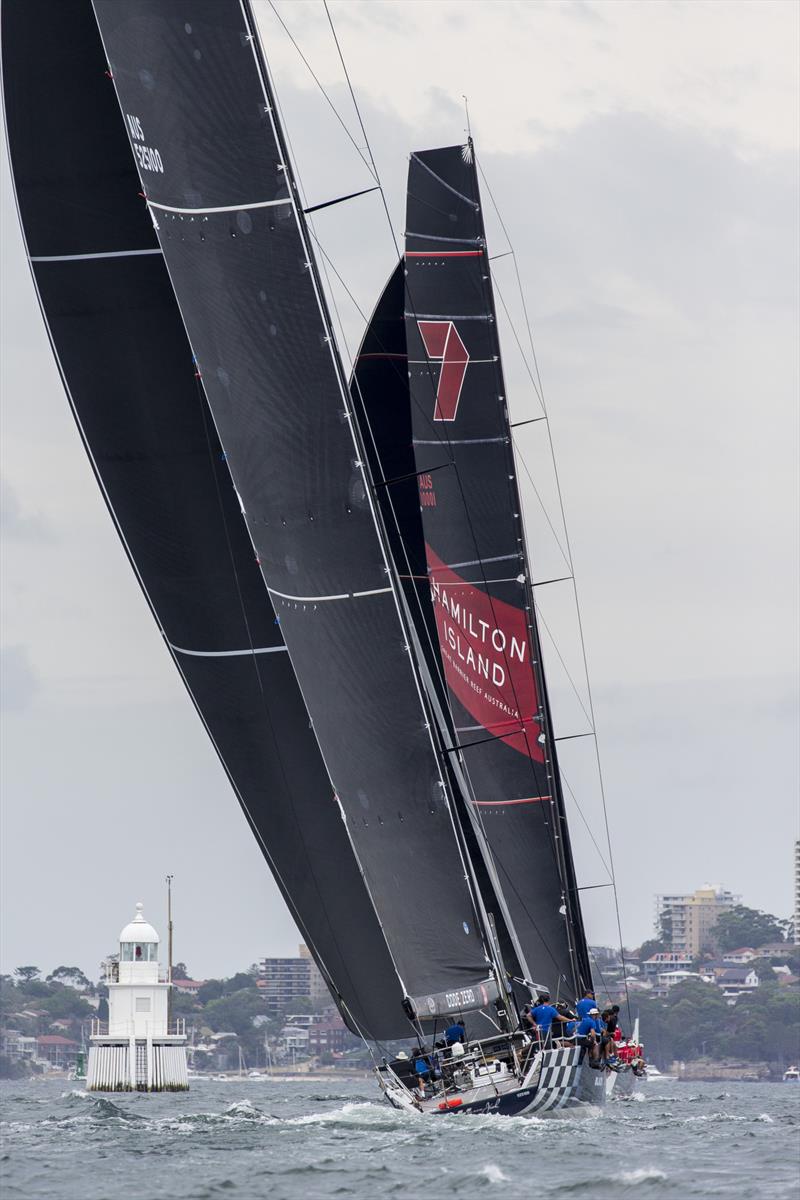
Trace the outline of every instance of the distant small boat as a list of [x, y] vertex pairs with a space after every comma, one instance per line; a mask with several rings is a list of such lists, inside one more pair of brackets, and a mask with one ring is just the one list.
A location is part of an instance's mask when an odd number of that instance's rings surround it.
[[783, 1073], [783, 1082], [800, 1082], [800, 1069], [796, 1066], [791, 1066]]
[[673, 1075], [669, 1075], [661, 1072], [655, 1065], [648, 1063], [646, 1070], [646, 1078], [652, 1081], [657, 1080], [660, 1082], [673, 1081], [677, 1079], [677, 1076]]

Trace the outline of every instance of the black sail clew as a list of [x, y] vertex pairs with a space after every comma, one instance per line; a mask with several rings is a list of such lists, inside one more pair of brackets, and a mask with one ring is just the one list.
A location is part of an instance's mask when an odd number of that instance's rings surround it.
[[411, 154], [406, 219], [406, 331], [414, 449], [431, 597], [454, 732], [469, 782], [468, 801], [482, 826], [517, 938], [523, 966], [530, 977], [563, 995], [590, 982], [590, 974], [551, 729], [522, 523], [476, 167], [471, 143]]
[[111, 515], [161, 632], [295, 920], [313, 952], [351, 1028], [375, 1039], [402, 1035], [408, 1027], [401, 1010], [403, 994], [379, 924], [356, 863], [267, 590], [264, 585], [196, 369], [151, 220], [144, 205], [90, 0], [3, 0], [2, 13], [4, 99], [10, 155], [19, 210], [40, 303], [76, 422]]
[[236, 0], [95, 0], [95, 13], [147, 201], [259, 564], [360, 865], [405, 991], [416, 1011], [433, 1015], [481, 1006], [494, 994], [484, 941], [454, 834], [452, 811], [413, 666], [383, 537], [381, 533], [308, 237], [249, 8]]

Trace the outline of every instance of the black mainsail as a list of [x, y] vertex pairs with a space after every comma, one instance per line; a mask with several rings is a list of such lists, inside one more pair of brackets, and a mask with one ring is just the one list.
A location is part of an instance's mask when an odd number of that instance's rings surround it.
[[94, 7], [142, 185], [258, 560], [354, 847], [412, 1010], [430, 1016], [481, 1007], [497, 994], [479, 907], [453, 808], [449, 780], [437, 756], [437, 737], [413, 661], [408, 622], [402, 619], [403, 596], [376, 506], [302, 212], [249, 5], [235, 0], [95, 0]]
[[526, 973], [565, 996], [591, 981], [566, 824], [525, 543], [476, 166], [471, 141], [467, 144], [411, 154], [406, 213], [406, 328], [413, 442], [430, 588], [455, 740], [468, 780], [468, 803], [479, 820], [498, 876]]
[[4, 0], [2, 7], [3, 83], [9, 150], [20, 216], [39, 300], [76, 422], [112, 518], [161, 632], [288, 905], [352, 1029], [371, 1039], [401, 1036], [408, 1027], [401, 1008], [403, 994], [377, 918], [358, 869], [254, 553], [196, 369], [152, 224], [142, 200], [90, 0]]

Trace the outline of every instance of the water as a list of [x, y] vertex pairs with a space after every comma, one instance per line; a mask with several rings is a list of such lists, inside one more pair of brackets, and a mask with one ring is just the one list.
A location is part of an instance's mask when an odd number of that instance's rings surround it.
[[4, 1200], [158, 1200], [270, 1199], [275, 1200], [339, 1197], [461, 1198], [497, 1197], [503, 1200], [641, 1198], [735, 1197], [739, 1200], [795, 1200], [800, 1192], [798, 1149], [800, 1086], [781, 1084], [721, 1084], [648, 1083], [642, 1101], [616, 1101], [601, 1115], [537, 1120], [486, 1116], [427, 1119], [396, 1112], [376, 1098], [371, 1082], [282, 1083], [253, 1080], [194, 1082], [189, 1094], [131, 1094], [100, 1098], [58, 1080], [1, 1084], [0, 1192]]

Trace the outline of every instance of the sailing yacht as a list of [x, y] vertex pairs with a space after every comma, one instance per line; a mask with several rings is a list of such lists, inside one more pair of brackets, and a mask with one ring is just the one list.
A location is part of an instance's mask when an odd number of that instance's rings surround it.
[[[541, 992], [572, 1004], [592, 982], [572, 856], [525, 538], [473, 141], [410, 155], [404, 251], [372, 316], [351, 379], [341, 358], [266, 59], [249, 0], [5, 0], [2, 7], [5, 104], [15, 191], [34, 282], [71, 407], [106, 504], [154, 619], [284, 897], [349, 1027], [373, 1049], [379, 1086], [393, 1106], [431, 1114], [548, 1112], [605, 1101], [605, 1078], [580, 1047], [536, 1040], [521, 1018], [522, 1007]], [[429, 1056], [430, 1085], [425, 1092], [381, 1045], [408, 1036]], [[466, 1024], [464, 1043], [436, 1045], [456, 1017]]]

